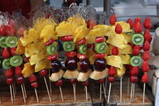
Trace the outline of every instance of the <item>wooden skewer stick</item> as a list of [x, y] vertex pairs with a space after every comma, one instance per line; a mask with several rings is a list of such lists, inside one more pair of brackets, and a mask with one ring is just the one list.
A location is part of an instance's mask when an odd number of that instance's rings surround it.
[[85, 86], [85, 90], [86, 96], [86, 100], [88, 100], [88, 93], [87, 86]]
[[21, 88], [23, 97], [24, 103], [26, 103], [25, 92], [24, 93], [23, 85], [21, 83]]
[[130, 101], [132, 101], [132, 97], [133, 89], [133, 83], [131, 83], [131, 88], [130, 97]]
[[0, 105], [1, 103], [1, 97], [0, 99]]
[[22, 84], [25, 96], [25, 98], [27, 98], [26, 87], [25, 89], [25, 84]]
[[102, 84], [104, 95], [105, 100], [106, 98], [106, 89], [104, 83]]
[[73, 87], [74, 99], [76, 102], [76, 83], [71, 85], [73, 85]]
[[12, 104], [14, 104], [13, 98], [12, 85], [9, 85], [10, 89], [11, 101]]
[[102, 98], [102, 84], [100, 82], [100, 101]]
[[38, 104], [39, 100], [37, 90], [38, 89], [34, 88], [35, 93], [37, 102]]
[[133, 83], [133, 89], [132, 100], [132, 104], [134, 102], [134, 98], [135, 88], [135, 83]]
[[108, 96], [107, 103], [109, 103], [110, 97], [111, 87], [112, 83], [109, 84], [109, 89]]
[[122, 102], [122, 75], [120, 78], [120, 102]]
[[15, 95], [16, 93], [16, 86], [15, 82], [13, 83], [14, 89]]
[[127, 88], [127, 93], [129, 96], [130, 89], [129, 91], [130, 87], [129, 88], [130, 84], [130, 81], [128, 76], [128, 80], [127, 85], [128, 83]]
[[46, 87], [47, 91], [50, 102], [51, 102], [50, 92], [49, 91], [47, 82], [45, 77], [44, 76], [44, 80]]
[[[50, 96], [52, 96], [52, 84], [50, 80], [49, 81], [49, 86], [50, 92]], [[49, 71], [49, 77], [50, 75], [50, 69]]]
[[143, 104], [145, 101], [145, 95], [146, 83], [144, 83], [143, 92]]
[[12, 88], [13, 98], [15, 98], [15, 91], [14, 82], [11, 86]]
[[63, 96], [62, 90], [60, 85], [59, 88], [61, 96], [62, 101], [64, 101]]

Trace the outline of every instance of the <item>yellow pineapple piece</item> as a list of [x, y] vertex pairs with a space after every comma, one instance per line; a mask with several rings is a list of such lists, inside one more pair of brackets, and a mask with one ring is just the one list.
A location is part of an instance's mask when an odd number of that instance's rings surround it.
[[47, 65], [51, 63], [52, 62], [46, 59], [48, 58], [45, 58], [41, 60], [37, 63], [36, 62], [35, 68], [35, 72], [39, 72], [40, 71], [43, 69], [48, 68], [47, 66], [49, 66]]
[[92, 50], [93, 49], [87, 49], [86, 55], [88, 59], [89, 58], [95, 54]]
[[122, 28], [122, 32], [131, 32], [132, 31], [129, 24], [128, 23], [123, 21], [120, 21], [115, 23], [116, 25], [119, 24], [120, 24]]
[[15, 52], [16, 52], [16, 54], [20, 55], [24, 54], [25, 50], [25, 49], [22, 45], [20, 40], [18, 40], [18, 45]]
[[116, 73], [118, 77], [120, 77], [125, 73], [126, 69], [124, 66], [121, 68], [116, 68], [117, 72], [118, 73]]
[[84, 38], [86, 38], [86, 43], [89, 44], [93, 44], [95, 41], [95, 37], [91, 35], [88, 35]]
[[125, 48], [122, 49], [118, 48], [119, 54], [132, 54], [132, 48], [128, 43], [127, 45], [126, 43]]
[[130, 34], [122, 33], [125, 38], [126, 41], [128, 42], [132, 42], [132, 35]]
[[122, 64], [130, 64], [130, 55], [126, 54], [119, 54], [118, 57], [119, 55], [122, 60]]
[[26, 63], [25, 62], [24, 67], [22, 71], [23, 76], [24, 74], [24, 78], [28, 77], [34, 73], [35, 71], [34, 70], [34, 66], [30, 65], [30, 63]]

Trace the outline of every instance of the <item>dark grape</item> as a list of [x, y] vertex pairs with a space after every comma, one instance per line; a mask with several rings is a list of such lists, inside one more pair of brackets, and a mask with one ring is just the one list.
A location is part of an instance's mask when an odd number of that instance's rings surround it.
[[99, 71], [103, 71], [107, 66], [107, 64], [105, 58], [97, 58], [94, 62], [95, 69]]
[[77, 61], [76, 57], [67, 57], [66, 61], [65, 62], [65, 67], [69, 70], [75, 70], [77, 67]]
[[51, 60], [52, 70], [54, 72], [59, 72], [59, 71], [61, 68], [61, 64], [59, 60], [53, 60], [52, 62]]
[[90, 61], [87, 59], [83, 59], [85, 60], [80, 60], [80, 68], [82, 72], [87, 72], [90, 67]]

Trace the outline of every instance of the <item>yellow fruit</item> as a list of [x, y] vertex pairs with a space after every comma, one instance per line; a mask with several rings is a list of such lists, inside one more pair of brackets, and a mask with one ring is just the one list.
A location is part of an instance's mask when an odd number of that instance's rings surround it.
[[92, 50], [93, 49], [87, 49], [86, 55], [88, 59], [89, 58], [95, 54]]
[[52, 62], [46, 59], [48, 58], [46, 58], [41, 60], [37, 63], [36, 62], [35, 68], [35, 72], [38, 72], [42, 70], [42, 69], [49, 68], [46, 66]]
[[121, 68], [116, 68], [117, 72], [117, 76], [120, 77], [125, 73], [126, 69], [124, 66]]
[[89, 44], [93, 44], [95, 41], [95, 37], [90, 35], [88, 35], [84, 38], [86, 38], [86, 43]]
[[120, 24], [122, 28], [122, 32], [131, 32], [132, 31], [129, 24], [128, 23], [123, 21], [120, 21], [115, 23], [116, 25], [119, 24]]
[[126, 43], [125, 48], [122, 49], [118, 48], [119, 54], [132, 54], [132, 48], [128, 43], [127, 45]]
[[25, 49], [22, 45], [20, 40], [18, 40], [18, 45], [15, 52], [16, 52], [16, 54], [20, 55], [24, 54], [25, 50]]
[[34, 66], [31, 66], [30, 63], [26, 63], [25, 62], [24, 67], [22, 71], [23, 76], [24, 74], [24, 78], [28, 77], [34, 73], [35, 71], [34, 70]]
[[121, 56], [120, 57], [122, 60], [122, 64], [130, 64], [130, 55], [126, 54], [121, 54], [117, 56]]

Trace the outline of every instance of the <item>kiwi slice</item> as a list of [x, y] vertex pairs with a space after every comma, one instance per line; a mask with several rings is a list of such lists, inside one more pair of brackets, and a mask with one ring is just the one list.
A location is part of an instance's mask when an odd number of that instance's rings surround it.
[[1, 37], [0, 40], [0, 47], [5, 48], [7, 47], [6, 42], [5, 44], [6, 37]]
[[67, 41], [63, 43], [63, 49], [67, 52], [73, 51], [75, 47], [74, 42], [72, 41]]
[[10, 64], [10, 59], [4, 59], [2, 63], [3, 68], [8, 69], [12, 68], [12, 66]]
[[98, 53], [105, 53], [106, 51], [106, 46], [107, 46], [106, 42], [101, 42], [103, 43], [96, 43], [95, 46], [95, 51]]
[[20, 66], [23, 62], [23, 60], [22, 56], [18, 55], [16, 55], [10, 58], [10, 65], [16, 67], [16, 66]]
[[143, 44], [144, 40], [144, 39], [143, 35], [139, 34], [134, 34], [132, 37], [132, 43], [136, 45], [140, 45]]
[[132, 35], [136, 32], [132, 31], [130, 32], [126, 32], [126, 35], [130, 34], [131, 35]]
[[5, 41], [6, 45], [9, 47], [16, 47], [18, 42], [18, 38], [14, 36], [10, 36], [12, 37], [7, 37]]
[[47, 50], [46, 48], [48, 54], [51, 55], [55, 54], [57, 50], [57, 45], [53, 43], [51, 45], [47, 46]]
[[132, 66], [138, 66], [141, 64], [141, 60], [142, 61], [140, 56], [133, 56], [132, 58], [131, 56], [130, 63]]
[[82, 44], [84, 45], [81, 45], [78, 47], [79, 53], [84, 54], [86, 54], [87, 49], [87, 45], [86, 44]]

